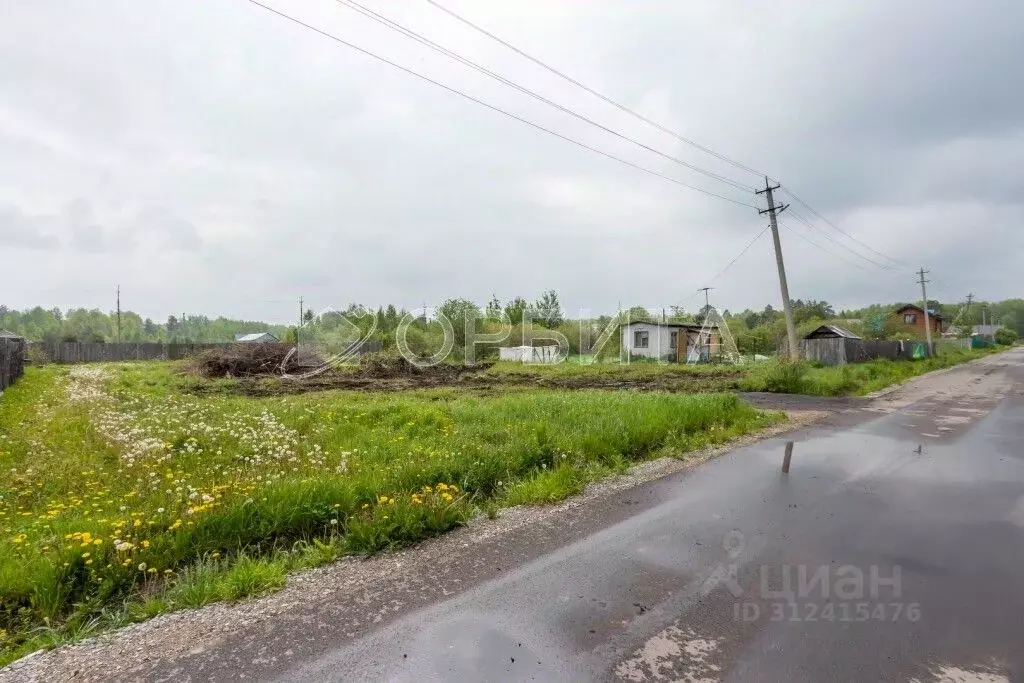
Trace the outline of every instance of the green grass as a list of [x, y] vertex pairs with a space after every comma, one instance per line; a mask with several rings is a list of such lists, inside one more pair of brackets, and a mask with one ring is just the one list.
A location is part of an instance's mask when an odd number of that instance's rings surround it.
[[934, 357], [918, 360], [895, 360], [881, 359], [863, 363], [829, 367], [816, 366], [810, 363], [789, 363], [774, 361], [753, 366], [749, 374], [738, 383], [743, 391], [764, 391], [780, 393], [795, 393], [825, 396], [864, 395], [895, 384], [899, 384], [922, 374], [967, 362], [1001, 350], [997, 348], [965, 350], [961, 349], [947, 350]]
[[[280, 587], [287, 572], [329, 562], [344, 554], [365, 554], [406, 545], [457, 527], [481, 510], [493, 514], [499, 505], [552, 503], [635, 461], [664, 454], [675, 455], [761, 428], [783, 418], [757, 411], [728, 394], [686, 394], [522, 389], [481, 396], [453, 389], [401, 392], [321, 392], [255, 399], [226, 392], [197, 395], [185, 391], [190, 382], [173, 363], [137, 364], [33, 368], [0, 399], [0, 664], [33, 650], [173, 609], [244, 597]], [[666, 372], [663, 365], [628, 372]]]

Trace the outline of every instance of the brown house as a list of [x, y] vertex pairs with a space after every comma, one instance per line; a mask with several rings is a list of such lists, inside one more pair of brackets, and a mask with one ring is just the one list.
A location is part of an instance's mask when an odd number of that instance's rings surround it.
[[[922, 308], [912, 304], [907, 304], [897, 309], [890, 317], [892, 327], [905, 330], [921, 338], [926, 337], [925, 320], [925, 313]], [[928, 321], [933, 335], [940, 335], [943, 329], [944, 317], [936, 312], [929, 310], [928, 315]]]

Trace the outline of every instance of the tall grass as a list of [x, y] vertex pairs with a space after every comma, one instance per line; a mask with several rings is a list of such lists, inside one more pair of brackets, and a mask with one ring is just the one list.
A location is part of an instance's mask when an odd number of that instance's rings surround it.
[[[551, 502], [578, 490], [588, 481], [655, 454], [682, 452], [769, 424], [779, 416], [759, 413], [730, 395], [521, 390], [484, 397], [451, 389], [400, 393], [325, 392], [256, 399], [232, 395], [194, 396], [179, 391], [183, 381], [169, 364], [123, 364], [73, 368], [33, 368], [0, 402], [0, 660], [75, 632], [112, 610], [129, 619], [144, 618], [165, 609], [239, 597], [279, 586], [286, 570], [328, 561], [341, 553], [368, 553], [408, 544], [463, 524], [478, 509], [500, 504]], [[48, 628], [46, 639], [28, 637]]]
[[739, 385], [743, 391], [760, 391], [828, 396], [863, 395], [892, 385], [901, 383], [921, 374], [967, 362], [992, 353], [997, 349], [947, 350], [936, 356], [918, 360], [896, 360], [880, 359], [868, 362], [839, 366], [825, 367], [806, 362], [792, 363], [773, 361], [753, 366], [747, 376], [740, 380]]

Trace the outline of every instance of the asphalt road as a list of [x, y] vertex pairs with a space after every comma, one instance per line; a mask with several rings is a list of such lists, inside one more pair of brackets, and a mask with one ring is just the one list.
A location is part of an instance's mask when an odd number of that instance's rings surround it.
[[926, 389], [897, 401], [844, 410], [826, 424], [787, 437], [756, 443], [698, 467], [620, 495], [637, 503], [634, 511], [613, 524], [522, 563], [515, 568], [312, 657], [295, 660], [276, 674], [282, 680], [507, 681], [540, 680], [823, 681], [1024, 681], [1024, 354], [1020, 350], [937, 377]]

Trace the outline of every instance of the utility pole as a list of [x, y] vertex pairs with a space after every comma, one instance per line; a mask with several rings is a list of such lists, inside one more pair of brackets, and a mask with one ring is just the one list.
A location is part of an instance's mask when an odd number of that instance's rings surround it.
[[756, 194], [766, 194], [768, 209], [759, 210], [759, 214], [769, 214], [781, 292], [786, 323], [790, 361], [799, 361], [799, 350], [785, 270], [777, 221], [777, 214], [785, 210], [789, 206], [784, 204], [777, 207], [774, 201], [773, 191], [780, 188], [779, 184], [772, 186], [766, 176], [765, 181], [765, 189], [756, 191]]
[[121, 315], [120, 302], [120, 287], [121, 286], [117, 285], [117, 301], [116, 305], [117, 309], [117, 342], [121, 344], [122, 338]]
[[710, 307], [709, 304], [709, 290], [714, 288], [712, 287], [704, 287], [697, 290], [698, 291], [704, 291], [705, 295], [705, 314]]
[[299, 347], [299, 334], [301, 327], [303, 323], [303, 306], [304, 302], [303, 297], [300, 296], [299, 305], [299, 320], [298, 325], [296, 329], [296, 352]]
[[970, 308], [973, 301], [974, 297], [973, 293], [969, 293], [966, 298], [966, 304], [964, 312], [966, 317], [968, 327], [973, 325], [971, 316], [970, 315]]
[[923, 276], [930, 271], [923, 270], [923, 265], [919, 271], [919, 280], [922, 290], [922, 308], [924, 312], [924, 319], [926, 335], [926, 341], [929, 355], [933, 355], [932, 338], [927, 296], [925, 284], [929, 281]]

